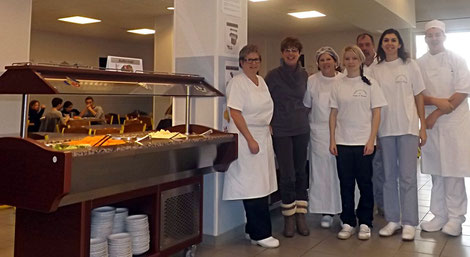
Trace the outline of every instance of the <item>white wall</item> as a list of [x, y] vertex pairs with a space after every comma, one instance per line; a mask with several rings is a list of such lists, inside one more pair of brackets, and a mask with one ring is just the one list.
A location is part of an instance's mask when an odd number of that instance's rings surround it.
[[[338, 54], [341, 55], [341, 51], [346, 45], [355, 44], [357, 35], [365, 31], [360, 30], [356, 30], [354, 31], [349, 31], [317, 34], [313, 35], [291, 35], [299, 38], [304, 48], [302, 52], [305, 56], [305, 63], [307, 71], [310, 74], [317, 72], [317, 68], [316, 64], [315, 55], [316, 50], [323, 46], [332, 46]], [[275, 37], [260, 37], [253, 35], [249, 35], [248, 39], [249, 43], [257, 44], [260, 49], [262, 57], [262, 65], [260, 71], [260, 76], [265, 76], [268, 71], [279, 66], [281, 57], [280, 52], [280, 42], [288, 35]], [[378, 41], [380, 35], [374, 35], [376, 41]]]
[[[30, 31], [31, 23], [32, 0], [0, 0], [0, 33], [1, 37], [0, 44], [0, 75], [4, 70], [4, 66], [10, 65], [14, 62], [24, 62], [29, 60]], [[14, 134], [19, 135], [20, 126], [21, 100], [20, 96], [16, 95], [0, 95], [0, 135], [9, 135]]]
[[64, 61], [70, 64], [76, 64], [87, 65], [97, 67], [99, 66], [99, 57], [105, 57], [109, 55], [118, 56], [139, 58], [143, 59], [144, 70], [153, 71], [154, 62], [153, 53], [153, 40], [143, 42], [123, 41], [86, 37], [75, 36], [45, 31], [33, 30], [31, 33], [31, 61], [37, 63], [60, 63]]

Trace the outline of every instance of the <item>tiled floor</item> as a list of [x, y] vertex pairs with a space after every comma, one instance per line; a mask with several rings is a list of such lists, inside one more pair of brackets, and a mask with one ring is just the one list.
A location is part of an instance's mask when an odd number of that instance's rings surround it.
[[[276, 249], [266, 249], [251, 245], [241, 234], [239, 239], [224, 245], [211, 246], [202, 244], [197, 247], [196, 257], [250, 257], [254, 256], [311, 257], [429, 257], [470, 257], [470, 219], [464, 224], [462, 237], [451, 237], [439, 232], [431, 233], [423, 232], [418, 228], [416, 239], [411, 242], [403, 242], [399, 233], [389, 238], [380, 238], [377, 231], [386, 223], [382, 217], [376, 215], [371, 239], [367, 241], [362, 241], [354, 237], [348, 240], [337, 240], [336, 235], [340, 228], [338, 217], [335, 217], [334, 226], [330, 229], [322, 229], [319, 225], [320, 215], [308, 215], [308, 219], [311, 229], [311, 235], [307, 237], [297, 236], [287, 239], [282, 236], [282, 218], [278, 210], [274, 210], [272, 215], [274, 236], [281, 240], [281, 246]], [[10, 209], [0, 210], [0, 257], [13, 257], [14, 232], [14, 210]], [[426, 175], [419, 175], [419, 216], [421, 220], [428, 220], [433, 217], [429, 212], [429, 204], [431, 185], [430, 177]], [[469, 179], [466, 187], [470, 191]]]

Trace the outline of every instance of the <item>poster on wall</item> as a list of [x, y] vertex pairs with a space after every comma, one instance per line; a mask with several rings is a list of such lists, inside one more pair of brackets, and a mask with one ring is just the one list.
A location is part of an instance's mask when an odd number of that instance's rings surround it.
[[223, 13], [236, 17], [241, 17], [242, 10], [241, 7], [241, 0], [221, 0], [223, 1], [222, 8]]
[[[226, 61], [225, 64], [225, 81], [224, 86], [225, 86], [222, 90], [226, 95], [226, 88], [230, 80], [236, 75], [240, 73], [240, 69], [238, 65], [238, 62], [234, 61]], [[228, 132], [228, 124], [230, 120], [230, 118], [226, 102], [226, 98], [221, 98], [222, 103], [222, 109], [221, 107], [222, 113], [222, 131]]]
[[107, 56], [106, 70], [118, 71], [123, 72], [135, 72], [142, 73], [143, 71], [143, 63], [142, 59], [126, 57], [111, 56]]
[[226, 21], [225, 24], [225, 31], [224, 35], [225, 39], [225, 53], [236, 56], [237, 54], [238, 56], [239, 44], [239, 26], [237, 23], [233, 22]]

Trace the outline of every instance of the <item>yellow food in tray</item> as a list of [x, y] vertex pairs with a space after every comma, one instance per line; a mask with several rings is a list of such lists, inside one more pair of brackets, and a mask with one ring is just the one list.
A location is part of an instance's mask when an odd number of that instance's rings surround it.
[[156, 139], [176, 139], [187, 138], [187, 136], [178, 132], [171, 132], [167, 130], [159, 130], [161, 131], [154, 132], [150, 132], [149, 135], [151, 138]]

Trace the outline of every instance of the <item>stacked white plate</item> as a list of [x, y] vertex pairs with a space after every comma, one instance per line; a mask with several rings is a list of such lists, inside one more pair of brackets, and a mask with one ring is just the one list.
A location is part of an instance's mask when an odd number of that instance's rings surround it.
[[113, 223], [112, 234], [121, 233], [125, 232], [126, 226], [126, 219], [128, 216], [128, 209], [126, 208], [116, 208], [116, 210]]
[[150, 242], [150, 237], [148, 217], [147, 215], [133, 215], [126, 218], [126, 229], [128, 233], [132, 236], [132, 247], [134, 255], [138, 255], [146, 252], [149, 250]]
[[112, 235], [113, 224], [116, 208], [109, 206], [103, 206], [105, 207], [100, 207], [92, 210], [91, 221], [91, 238], [102, 238], [106, 239], [111, 233]]
[[132, 257], [132, 242], [131, 235], [128, 233], [116, 233], [118, 234], [113, 234], [109, 236], [108, 237], [108, 245], [109, 257]]
[[91, 239], [90, 240], [90, 257], [108, 257], [108, 246], [107, 239], [105, 238], [93, 238]]

